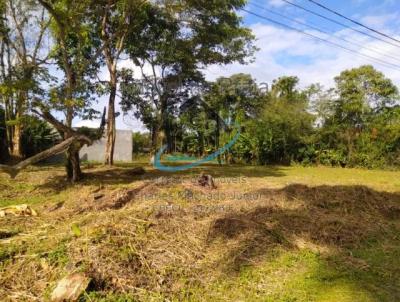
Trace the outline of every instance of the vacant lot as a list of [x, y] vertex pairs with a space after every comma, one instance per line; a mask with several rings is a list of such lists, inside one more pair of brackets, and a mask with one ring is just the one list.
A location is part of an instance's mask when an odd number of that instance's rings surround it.
[[[39, 213], [37, 217], [19, 217], [7, 216], [0, 219], [0, 301], [42, 301], [48, 299], [58, 280], [71, 272], [84, 272], [93, 280], [82, 300], [87, 301], [358, 301], [400, 301], [400, 172], [325, 168], [281, 167], [225, 167], [209, 166], [177, 174], [162, 173], [145, 166], [146, 174], [139, 176], [132, 174], [133, 164], [110, 169], [99, 166], [85, 167], [86, 179], [79, 185], [69, 185], [64, 182], [64, 171], [62, 167], [33, 167], [12, 180], [0, 175], [0, 206], [28, 204]], [[217, 186], [215, 190], [197, 186], [196, 179], [202, 170], [214, 176]]]

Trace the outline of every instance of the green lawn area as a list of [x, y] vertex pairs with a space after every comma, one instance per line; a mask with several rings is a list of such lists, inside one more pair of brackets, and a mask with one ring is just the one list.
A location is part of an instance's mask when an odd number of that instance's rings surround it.
[[[6, 175], [0, 175], [0, 207], [27, 203], [40, 214], [36, 217], [0, 217], [0, 301], [46, 301], [59, 279], [72, 272], [84, 272], [93, 280], [81, 301], [355, 301], [400, 301], [400, 172], [318, 167], [272, 167], [238, 166], [222, 167], [211, 165], [175, 174], [164, 173], [145, 166], [146, 174], [142, 176], [131, 175], [132, 168], [142, 164], [120, 164], [114, 169], [84, 164], [86, 177], [82, 183], [75, 185], [65, 184], [63, 167], [32, 167], [11, 181]], [[197, 186], [194, 181], [201, 171], [212, 174], [218, 189], [212, 190]], [[133, 189], [135, 190], [123, 204], [113, 204], [115, 198]], [[103, 195], [98, 201], [92, 197], [97, 194]]]

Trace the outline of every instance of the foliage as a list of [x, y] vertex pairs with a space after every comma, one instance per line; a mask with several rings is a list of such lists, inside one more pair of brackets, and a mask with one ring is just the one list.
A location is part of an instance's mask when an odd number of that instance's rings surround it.
[[[147, 11], [148, 20], [144, 24], [143, 30], [130, 32], [127, 42], [127, 51], [135, 64], [141, 70], [142, 80], [133, 80], [131, 73], [124, 72], [125, 77], [121, 86], [123, 111], [128, 112], [132, 109], [136, 117], [140, 119], [152, 133], [153, 148], [156, 147], [158, 134], [162, 129], [169, 151], [174, 150], [173, 142], [176, 138], [174, 133], [180, 130], [174, 120], [178, 111], [178, 107], [190, 99], [196, 93], [196, 89], [200, 89], [204, 80], [200, 70], [211, 64], [228, 64], [236, 61], [245, 63], [255, 50], [253, 43], [254, 38], [249, 29], [241, 25], [241, 18], [235, 11], [246, 5], [244, 1], [228, 0], [230, 1], [170, 1], [157, 6], [149, 7]], [[152, 71], [146, 73], [146, 68]]]
[[132, 136], [133, 142], [133, 154], [139, 155], [137, 154], [142, 153], [148, 152], [151, 146], [151, 142], [149, 133], [133, 132]]
[[312, 134], [314, 118], [308, 111], [308, 101], [306, 92], [298, 90], [297, 85], [299, 80], [295, 77], [282, 77], [275, 81], [272, 86], [271, 90], [267, 96], [266, 104], [263, 114], [260, 119], [251, 121], [248, 132], [253, 135], [255, 141], [252, 145], [257, 146], [256, 153], [256, 157], [259, 163], [264, 164], [282, 163], [289, 164], [293, 161], [303, 161], [303, 156], [302, 151], [308, 144], [308, 137]]
[[330, 100], [323, 98], [320, 103], [328, 109], [321, 116], [321, 126], [316, 137], [316, 142], [319, 146], [320, 154], [319, 163], [333, 165], [340, 164], [344, 166], [360, 166], [368, 168], [381, 167], [394, 164], [397, 160], [399, 138], [398, 134], [399, 120], [399, 112], [398, 103], [399, 97], [397, 87], [380, 72], [376, 71], [372, 66], [360, 66], [362, 67], [344, 71], [335, 79], [336, 84], [335, 93]]
[[24, 128], [22, 136], [22, 146], [23, 152], [26, 157], [32, 156], [53, 146], [60, 138], [58, 133], [47, 123], [33, 116], [26, 116], [24, 119]]

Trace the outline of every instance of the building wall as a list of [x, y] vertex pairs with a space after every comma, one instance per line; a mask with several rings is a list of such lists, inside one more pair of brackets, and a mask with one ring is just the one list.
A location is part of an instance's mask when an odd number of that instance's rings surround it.
[[[132, 131], [128, 130], [117, 130], [116, 137], [114, 156], [114, 161], [128, 162], [132, 161], [132, 150], [133, 146], [132, 135]], [[86, 161], [98, 161], [103, 162], [105, 157], [105, 153], [106, 139], [103, 137], [101, 140], [97, 141], [91, 146], [88, 147], [86, 146], [83, 147], [80, 152], [80, 156], [81, 160]]]

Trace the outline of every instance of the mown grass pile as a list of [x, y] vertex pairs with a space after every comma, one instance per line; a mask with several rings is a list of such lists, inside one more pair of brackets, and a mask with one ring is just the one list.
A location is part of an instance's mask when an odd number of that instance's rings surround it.
[[[320, 168], [242, 167], [226, 167], [208, 166], [197, 170], [170, 175], [146, 168], [147, 172], [143, 177], [130, 174], [132, 167], [122, 166], [111, 170], [101, 167], [86, 169], [87, 176], [83, 183], [74, 186], [65, 184], [62, 179], [62, 168], [33, 168], [12, 181], [2, 176], [1, 205], [28, 203], [40, 214], [36, 217], [0, 217], [0, 300], [39, 301], [48, 299], [58, 280], [73, 272], [83, 272], [93, 280], [83, 297], [83, 301], [375, 301], [400, 301], [400, 200], [398, 172], [368, 171]], [[212, 190], [197, 186], [195, 180], [201, 170], [214, 176], [218, 189]]]

